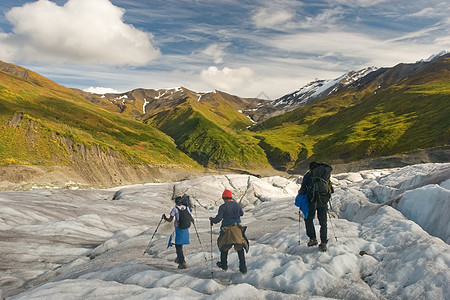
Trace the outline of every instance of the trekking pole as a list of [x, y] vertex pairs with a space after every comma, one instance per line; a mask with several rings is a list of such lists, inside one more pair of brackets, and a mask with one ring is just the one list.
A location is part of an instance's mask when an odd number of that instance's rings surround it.
[[[198, 233], [195, 222], [193, 222], [194, 228], [198, 239], [201, 246], [202, 249], [203, 247]], [[204, 252], [203, 252], [205, 260], [206, 262], [207, 260], [207, 258]]]
[[333, 231], [334, 236], [336, 241], [338, 241], [335, 231], [333, 225], [331, 221], [331, 216], [328, 212], [328, 214], [330, 221], [331, 227]]
[[299, 235], [298, 243], [300, 246], [301, 242], [301, 210], [299, 209], [298, 215]]
[[148, 245], [146, 249], [143, 254], [144, 256], [146, 252], [147, 254], [149, 249], [149, 248], [156, 233], [163, 219], [164, 218], [161, 218], [154, 232]]
[[213, 225], [214, 224], [210, 223], [210, 250], [211, 266], [211, 277], [213, 277], [213, 268], [214, 270], [213, 261]]
[[213, 226], [214, 225], [210, 224], [210, 249], [211, 247], [210, 252], [210, 257], [212, 261], [213, 259], [213, 229], [212, 231]]
[[198, 232], [196, 227], [195, 222], [191, 222], [193, 223], [196, 234], [199, 241], [200, 245], [202, 245]]
[[[336, 241], [338, 241], [333, 225], [331, 221], [331, 215], [329, 211], [327, 209], [327, 213], [330, 220], [331, 227], [333, 231], [334, 235]], [[328, 202], [330, 206], [330, 210], [332, 209], [331, 202], [330, 200], [329, 202]]]

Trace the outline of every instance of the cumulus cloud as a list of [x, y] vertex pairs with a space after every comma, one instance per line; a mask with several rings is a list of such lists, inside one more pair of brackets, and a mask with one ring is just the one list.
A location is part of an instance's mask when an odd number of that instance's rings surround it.
[[221, 70], [214, 66], [210, 66], [207, 70], [202, 70], [199, 76], [201, 80], [213, 88], [228, 92], [232, 92], [237, 89], [251, 82], [254, 75], [254, 73], [250, 68], [244, 67], [236, 69], [232, 69], [226, 67]]
[[213, 44], [209, 46], [204, 50], [203, 49], [203, 54], [208, 56], [212, 57], [215, 64], [218, 64], [223, 62], [223, 59], [225, 55], [225, 51], [223, 50], [230, 44], [228, 43], [224, 43], [222, 44]]
[[276, 27], [287, 22], [288, 21], [293, 18], [294, 14], [290, 11], [281, 8], [269, 7], [263, 7], [258, 10], [252, 17], [253, 22], [257, 28], [270, 28], [277, 29]]
[[90, 93], [98, 94], [115, 93], [120, 93], [120, 92], [114, 89], [105, 87], [94, 87], [92, 86], [83, 90]]
[[35, 2], [28, 3], [21, 7], [15, 7], [6, 13], [6, 17], [13, 27], [12, 33], [4, 34], [0, 37], [1, 46], [9, 49], [8, 53], [2, 53], [11, 60], [18, 60], [38, 61], [52, 63], [72, 63], [139, 66], [146, 64], [160, 55], [160, 51], [151, 44], [151, 34], [139, 30], [132, 26], [123, 22], [124, 10], [114, 5], [108, 0], [68, 0], [62, 7], [48, 0], [40, 0]]
[[8, 62], [12, 62], [14, 60], [16, 52], [17, 52], [17, 47], [8, 42], [10, 40], [10, 36], [8, 34], [0, 32], [0, 60], [1, 60]]

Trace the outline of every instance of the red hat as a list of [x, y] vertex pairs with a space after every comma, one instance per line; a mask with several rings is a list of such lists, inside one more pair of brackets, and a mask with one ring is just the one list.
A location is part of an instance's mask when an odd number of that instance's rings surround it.
[[225, 189], [222, 195], [222, 198], [232, 198], [232, 194], [230, 190], [226, 189]]

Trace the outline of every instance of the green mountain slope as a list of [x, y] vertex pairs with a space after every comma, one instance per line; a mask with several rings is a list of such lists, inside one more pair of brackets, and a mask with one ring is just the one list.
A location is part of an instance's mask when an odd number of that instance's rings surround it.
[[33, 72], [17, 66], [0, 62], [0, 138], [2, 142], [0, 148], [0, 165], [11, 164], [34, 165], [47, 165], [74, 164], [84, 159], [80, 152], [96, 148], [105, 154], [113, 154], [129, 164], [147, 164], [155, 166], [173, 166], [187, 168], [200, 168], [193, 160], [177, 149], [172, 139], [157, 129], [131, 118], [125, 117], [117, 113], [111, 113], [93, 104], [69, 89], [59, 85]]
[[174, 138], [175, 142], [181, 150], [204, 166], [219, 168], [231, 168], [244, 169], [265, 168], [269, 167], [264, 151], [258, 145], [258, 140], [251, 136], [246, 128], [252, 124], [250, 120], [236, 109], [233, 97], [223, 93], [215, 93], [204, 95], [200, 101], [191, 91], [186, 91], [185, 101], [176, 107], [160, 111], [154, 114], [149, 114], [145, 120]]
[[142, 182], [156, 169], [182, 169], [188, 172], [207, 168], [248, 171], [276, 169], [297, 172], [314, 159], [334, 164], [338, 164], [407, 153], [418, 150], [450, 145], [450, 54], [433, 61], [399, 65], [392, 68], [379, 69], [346, 87], [297, 109], [257, 124], [253, 123], [245, 114], [265, 105], [263, 100], [242, 98], [221, 92], [197, 93], [182, 87], [158, 90], [138, 89], [126, 93], [97, 95], [63, 87], [42, 76], [21, 67], [0, 62], [0, 174], [2, 166], [68, 166], [87, 178], [101, 178], [102, 182], [122, 183], [127, 177], [135, 176], [130, 182]]
[[[449, 145], [450, 141], [450, 58], [448, 55], [441, 60], [419, 67], [415, 65], [408, 68], [403, 64], [388, 70], [383, 70], [374, 74], [362, 84], [355, 85], [339, 93], [262, 123], [253, 128], [254, 133], [261, 141], [260, 145], [265, 149], [271, 162], [279, 168], [292, 168], [313, 159], [335, 163], [342, 163], [408, 152], [426, 148]], [[395, 80], [406, 68], [410, 73], [400, 80]], [[410, 72], [413, 67], [419, 71]]]
[[252, 125], [252, 121], [242, 113], [242, 111], [256, 108], [263, 100], [242, 98], [217, 91], [206, 93], [197, 93], [182, 87], [156, 90], [148, 89], [136, 89], [126, 93], [97, 95], [74, 90], [91, 102], [112, 111], [120, 112], [122, 115], [148, 123], [164, 132], [173, 138], [178, 148], [203, 166], [213, 168], [253, 169], [258, 168], [270, 168], [263, 150], [257, 145], [259, 141], [251, 135], [247, 128]]

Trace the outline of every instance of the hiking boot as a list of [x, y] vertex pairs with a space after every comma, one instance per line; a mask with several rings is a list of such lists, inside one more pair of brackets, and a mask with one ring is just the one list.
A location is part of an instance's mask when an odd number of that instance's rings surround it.
[[186, 269], [187, 267], [185, 262], [182, 262], [182, 263], [178, 265], [178, 269]]
[[225, 271], [228, 269], [228, 266], [224, 264], [221, 263], [223, 262], [218, 261], [216, 264], [218, 267]]
[[307, 244], [308, 247], [314, 246], [318, 244], [317, 240], [315, 239], [310, 239]]
[[236, 251], [238, 252], [239, 264], [239, 269], [241, 273], [246, 274], [247, 272], [247, 270], [245, 258], [244, 249], [243, 249]]
[[247, 272], [247, 269], [245, 265], [243, 265], [241, 266], [240, 264], [239, 268], [240, 272], [244, 274], [248, 273]]
[[320, 245], [318, 246], [320, 250], [324, 252], [327, 251], [327, 244], [325, 243], [320, 243], [322, 244], [318, 244]]

